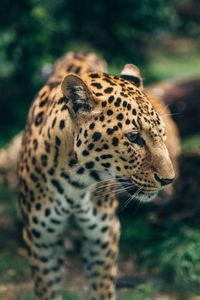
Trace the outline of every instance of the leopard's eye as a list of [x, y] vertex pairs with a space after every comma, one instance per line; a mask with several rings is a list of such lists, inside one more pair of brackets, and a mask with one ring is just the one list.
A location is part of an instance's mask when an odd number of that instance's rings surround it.
[[138, 133], [130, 132], [126, 134], [126, 136], [130, 142], [134, 142], [137, 138], [139, 134]]
[[139, 133], [130, 132], [126, 134], [126, 136], [130, 142], [138, 145], [142, 147], [144, 147], [146, 145], [145, 140], [141, 137]]

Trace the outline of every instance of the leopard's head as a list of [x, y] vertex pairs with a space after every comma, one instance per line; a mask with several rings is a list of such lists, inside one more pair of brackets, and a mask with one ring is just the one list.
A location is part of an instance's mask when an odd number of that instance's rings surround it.
[[62, 84], [62, 91], [68, 102], [68, 107], [74, 123], [74, 133], [75, 149], [80, 167], [76, 172], [83, 175], [87, 173], [97, 181], [115, 178], [121, 183], [125, 190], [135, 197], [142, 201], [151, 201], [163, 187], [173, 181], [175, 174], [169, 154], [165, 144], [166, 140], [165, 127], [161, 118], [154, 109], [144, 92], [143, 93], [142, 80], [139, 70], [133, 65], [126, 65], [120, 76], [114, 76], [98, 72], [94, 72], [82, 75], [82, 78], [72, 74], [66, 76]]

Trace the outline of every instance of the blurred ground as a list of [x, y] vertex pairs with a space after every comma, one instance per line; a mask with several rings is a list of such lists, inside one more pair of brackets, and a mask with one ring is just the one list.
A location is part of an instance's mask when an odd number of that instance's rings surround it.
[[[180, 158], [184, 162], [181, 166], [181, 182], [175, 187], [181, 197], [175, 196], [174, 201], [168, 207], [160, 208], [153, 204], [143, 205], [136, 202], [130, 207], [120, 213], [122, 228], [122, 235], [120, 245], [120, 251], [117, 286], [118, 300], [200, 300], [198, 296], [200, 279], [199, 274], [200, 266], [199, 261], [200, 239], [199, 220], [200, 208], [198, 200], [199, 180], [200, 151], [185, 152]], [[0, 273], [0, 299], [9, 300], [33, 300], [33, 288], [25, 246], [21, 236], [22, 226], [20, 217], [17, 211], [17, 196], [1, 184], [0, 189]], [[79, 252], [79, 241], [73, 236], [75, 247], [68, 240], [66, 244], [68, 248], [65, 263], [64, 288], [64, 299], [79, 300], [83, 299], [82, 290], [86, 295], [86, 282]], [[184, 141], [184, 148], [191, 149], [194, 140], [200, 142], [200, 137], [193, 137]], [[187, 192], [183, 193], [185, 185]], [[194, 180], [190, 174], [194, 174]]]

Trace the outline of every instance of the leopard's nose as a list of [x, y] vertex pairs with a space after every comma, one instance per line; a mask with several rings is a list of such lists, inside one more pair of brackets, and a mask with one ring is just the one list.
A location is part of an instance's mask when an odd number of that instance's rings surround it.
[[173, 183], [174, 178], [159, 178], [159, 177], [156, 173], [154, 176], [157, 181], [162, 185], [160, 186], [164, 186], [170, 184], [172, 181]]

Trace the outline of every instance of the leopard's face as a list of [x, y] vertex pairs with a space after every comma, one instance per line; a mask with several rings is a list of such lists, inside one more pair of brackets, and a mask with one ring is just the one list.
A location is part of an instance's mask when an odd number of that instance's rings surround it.
[[66, 89], [63, 89], [66, 96], [74, 98], [70, 108], [76, 115], [74, 119], [76, 123], [75, 138], [75, 149], [79, 163], [83, 166], [77, 172], [83, 173], [87, 171], [98, 180], [116, 178], [122, 185], [124, 189], [134, 197], [142, 201], [149, 201], [153, 199], [162, 188], [173, 180], [174, 176], [174, 171], [165, 143], [166, 139], [163, 122], [152, 106], [143, 92], [129, 81], [122, 78], [101, 73], [91, 73], [83, 76], [84, 83], [82, 89], [79, 82], [74, 83], [74, 75], [73, 78], [73, 86], [68, 84], [68, 92], [70, 87], [70, 95], [66, 93]]

